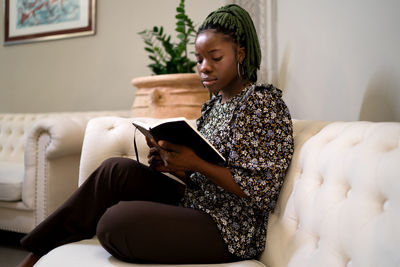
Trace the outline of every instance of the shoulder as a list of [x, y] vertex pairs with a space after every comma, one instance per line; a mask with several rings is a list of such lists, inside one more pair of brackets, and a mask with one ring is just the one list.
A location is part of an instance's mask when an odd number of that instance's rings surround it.
[[258, 128], [268, 125], [272, 125], [291, 128], [291, 115], [288, 108], [282, 98], [282, 91], [272, 85], [255, 85], [247, 94], [244, 100], [240, 102], [235, 116], [237, 125], [244, 125], [249, 128], [250, 124]]
[[239, 110], [253, 109], [257, 107], [260, 108], [273, 107], [279, 104], [283, 103], [282, 96], [282, 91], [271, 84], [253, 84], [247, 88], [247, 91], [244, 95], [240, 104]]
[[253, 98], [258, 98], [263, 99], [267, 98], [268, 99], [281, 99], [282, 97], [282, 91], [271, 84], [257, 84], [253, 85], [254, 89], [253, 88], [254, 93], [252, 94]]

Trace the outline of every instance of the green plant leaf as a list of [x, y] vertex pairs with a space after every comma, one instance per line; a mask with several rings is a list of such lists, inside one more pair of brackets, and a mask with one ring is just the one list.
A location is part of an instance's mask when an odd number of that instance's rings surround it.
[[175, 31], [177, 35], [178, 43], [171, 41], [171, 36], [164, 33], [164, 26], [155, 26], [150, 30], [144, 30], [138, 33], [142, 38], [145, 44], [145, 51], [149, 53], [148, 58], [154, 62], [148, 66], [154, 74], [180, 73], [185, 72], [194, 72], [194, 67], [196, 66], [196, 62], [189, 59], [188, 57], [189, 53], [192, 57], [193, 52], [188, 52], [188, 45], [193, 45], [194, 41], [193, 40], [196, 35], [196, 31], [194, 27], [193, 22], [185, 13], [185, 0], [180, 0], [178, 7], [176, 9], [177, 14], [175, 15], [176, 21], [176, 26]]
[[185, 35], [183, 34], [179, 34], [178, 33], [177, 38], [181, 39], [185, 39]]
[[185, 33], [185, 27], [181, 26], [179, 26], [175, 28], [175, 31], [182, 33]]

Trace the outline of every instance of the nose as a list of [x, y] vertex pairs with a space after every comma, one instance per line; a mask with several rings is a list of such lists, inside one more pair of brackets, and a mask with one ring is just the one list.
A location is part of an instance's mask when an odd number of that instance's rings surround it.
[[201, 73], [210, 73], [212, 71], [212, 67], [208, 60], [204, 59], [203, 59], [201, 63], [201, 64], [198, 65], [198, 71]]

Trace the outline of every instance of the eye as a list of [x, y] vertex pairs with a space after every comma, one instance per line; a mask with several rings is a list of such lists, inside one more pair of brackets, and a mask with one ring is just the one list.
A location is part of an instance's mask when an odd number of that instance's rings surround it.
[[197, 59], [197, 64], [201, 64], [202, 63], [202, 59]]
[[219, 57], [213, 58], [213, 60], [217, 62], [221, 60], [222, 60], [223, 57], [221, 56]]

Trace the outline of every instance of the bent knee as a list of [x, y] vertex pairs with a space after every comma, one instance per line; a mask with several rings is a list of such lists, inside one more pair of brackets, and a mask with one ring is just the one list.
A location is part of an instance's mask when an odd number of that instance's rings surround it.
[[136, 255], [141, 246], [142, 240], [140, 237], [138, 224], [141, 220], [140, 212], [135, 212], [136, 208], [141, 206], [141, 201], [130, 201], [128, 202], [120, 202], [107, 210], [99, 220], [96, 230], [96, 234], [101, 245], [112, 255], [122, 260], [130, 262], [140, 262], [141, 258]]
[[134, 160], [129, 158], [121, 157], [112, 157], [106, 159], [101, 163], [100, 167], [106, 167], [106, 168], [118, 166], [132, 166], [132, 164], [136, 164], [138, 163]]

